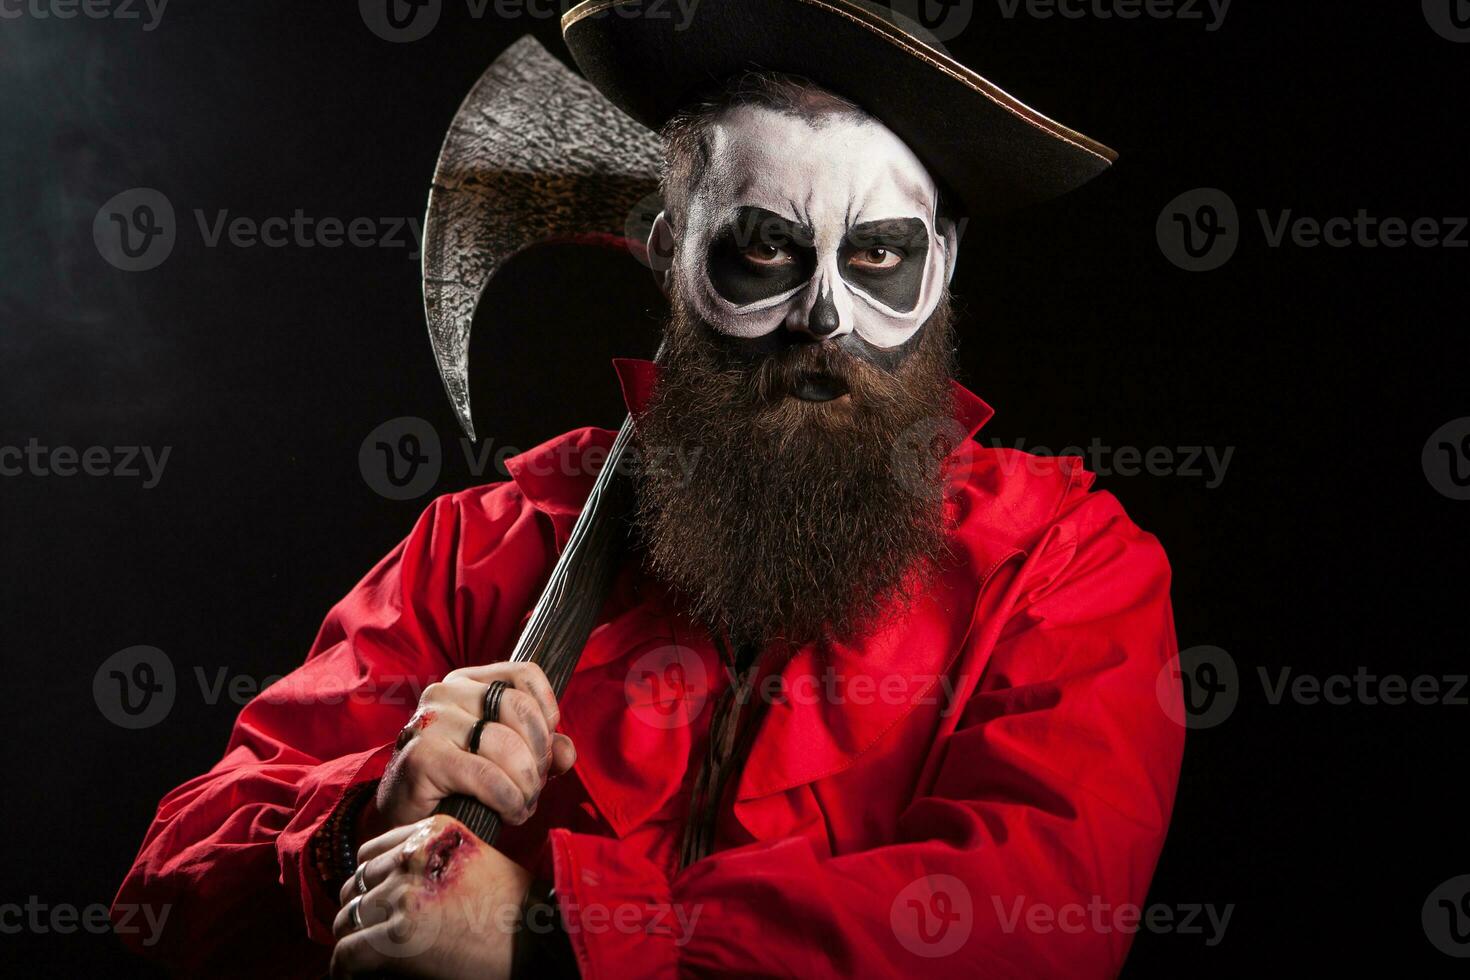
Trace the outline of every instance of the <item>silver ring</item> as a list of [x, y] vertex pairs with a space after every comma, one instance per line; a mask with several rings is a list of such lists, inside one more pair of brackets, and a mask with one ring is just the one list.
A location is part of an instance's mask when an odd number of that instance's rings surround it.
[[366, 862], [357, 867], [354, 877], [356, 894], [360, 896], [364, 895], [369, 891], [365, 881], [365, 876]]
[[360, 931], [363, 927], [360, 910], [360, 904], [362, 900], [362, 895], [357, 895], [352, 898], [348, 905], [349, 919], [354, 931]]

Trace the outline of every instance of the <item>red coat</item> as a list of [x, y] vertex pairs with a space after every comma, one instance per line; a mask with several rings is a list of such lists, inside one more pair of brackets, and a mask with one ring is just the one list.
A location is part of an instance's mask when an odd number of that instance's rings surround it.
[[[583, 975], [757, 974], [1072, 977], [1116, 974], [1138, 919], [1117, 907], [1142, 904], [1169, 822], [1183, 742], [1178, 686], [1167, 669], [1176, 652], [1165, 554], [1073, 458], [1043, 458], [969, 441], [949, 460], [953, 564], [909, 613], [859, 645], [804, 648], [787, 666], [744, 770], [711, 857], [679, 873], [675, 850], [713, 696], [727, 683], [708, 638], [673, 609], [666, 591], [632, 565], [623, 570], [563, 699], [563, 725], [580, 753], [573, 775], [551, 781], [532, 822], [504, 833], [500, 847], [523, 864], [552, 872]], [[116, 902], [173, 905], [162, 939], [146, 952], [188, 970], [314, 975], [325, 969], [336, 901], [313, 857], [313, 840], [347, 788], [379, 777], [423, 687], [454, 668], [506, 657], [610, 445], [613, 433], [588, 427], [557, 438], [510, 461], [511, 481], [438, 498], [407, 537], [330, 612], [304, 664], [243, 708], [222, 761], [166, 796]], [[992, 414], [978, 398], [956, 385], [956, 416], [973, 434]], [[634, 408], [647, 393], [648, 366], [620, 364]]]

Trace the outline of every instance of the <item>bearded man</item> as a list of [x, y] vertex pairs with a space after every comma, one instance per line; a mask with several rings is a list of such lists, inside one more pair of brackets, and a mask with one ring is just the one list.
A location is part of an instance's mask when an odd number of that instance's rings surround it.
[[[330, 614], [304, 664], [244, 708], [222, 762], [168, 795], [117, 900], [175, 906], [155, 954], [188, 971], [320, 974], [391, 973], [422, 976], [825, 975], [1108, 976], [1120, 969], [1133, 930], [1093, 913], [1142, 903], [1169, 821], [1182, 747], [1166, 557], [1074, 460], [983, 448], [970, 438], [992, 412], [954, 379], [949, 295], [962, 217], [1055, 195], [1102, 170], [1109, 151], [1028, 109], [862, 5], [834, 0], [708, 1], [683, 35], [620, 2], [590, 0], [568, 13], [563, 31], [588, 80], [635, 120], [662, 128], [662, 205], [646, 244], [671, 306], [658, 363], [619, 362], [637, 450], [627, 542], [570, 677], [507, 658], [582, 510], [615, 435], [599, 428], [570, 432], [510, 461], [511, 480], [437, 499], [410, 534]], [[492, 845], [441, 809], [456, 796], [478, 801], [505, 825]], [[653, 464], [670, 453], [694, 463], [687, 471]], [[386, 694], [421, 686], [417, 705]]]

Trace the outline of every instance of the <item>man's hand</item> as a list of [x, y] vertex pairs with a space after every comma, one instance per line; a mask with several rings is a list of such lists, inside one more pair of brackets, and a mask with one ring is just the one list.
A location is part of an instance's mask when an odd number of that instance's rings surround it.
[[332, 925], [337, 941], [330, 963], [333, 978], [374, 972], [421, 977], [505, 978], [511, 971], [513, 942], [531, 877], [524, 869], [471, 834], [461, 823], [445, 815], [438, 815], [395, 829], [364, 844], [359, 851], [360, 869], [341, 890], [342, 907]]
[[[455, 794], [474, 797], [496, 812], [506, 824], [523, 824], [535, 811], [537, 800], [548, 775], [562, 774], [573, 765], [577, 754], [568, 736], [554, 732], [560, 713], [549, 682], [538, 666], [524, 663], [499, 663], [456, 670], [424, 690], [416, 712], [400, 735], [396, 751], [380, 782], [373, 807], [363, 818], [369, 836], [429, 817], [441, 800]], [[468, 752], [471, 730], [482, 717], [488, 685], [497, 679], [511, 685], [501, 696], [498, 722], [484, 726], [477, 754]]]

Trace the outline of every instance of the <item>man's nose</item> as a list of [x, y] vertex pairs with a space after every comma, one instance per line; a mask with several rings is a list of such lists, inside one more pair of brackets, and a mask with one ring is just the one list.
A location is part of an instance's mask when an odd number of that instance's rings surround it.
[[787, 325], [793, 329], [805, 332], [818, 339], [824, 339], [837, 333], [843, 324], [830, 288], [819, 291], [810, 309], [804, 315], [798, 311]]

